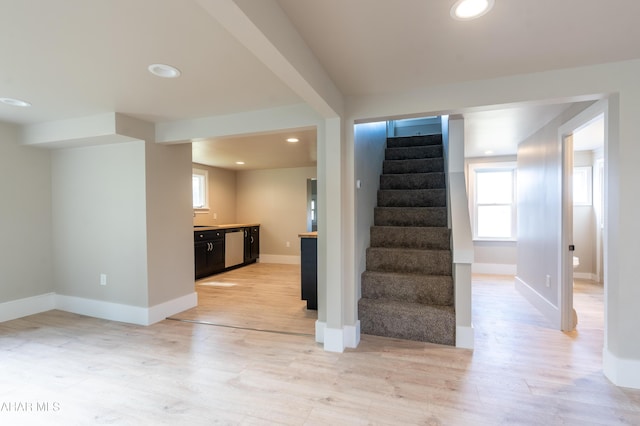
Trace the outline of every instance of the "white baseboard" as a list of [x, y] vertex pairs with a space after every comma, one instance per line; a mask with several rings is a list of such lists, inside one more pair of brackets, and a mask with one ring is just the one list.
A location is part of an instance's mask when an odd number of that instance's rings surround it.
[[344, 329], [339, 329], [327, 327], [325, 325], [324, 332], [324, 350], [328, 352], [344, 352], [345, 346], [345, 342]]
[[606, 377], [617, 386], [638, 389], [640, 389], [640, 360], [623, 359], [611, 354], [607, 349], [603, 349], [603, 371]]
[[148, 310], [148, 325], [164, 320], [166, 318], [186, 310], [197, 306], [198, 298], [196, 291], [188, 294], [157, 305], [152, 306]]
[[0, 303], [0, 322], [8, 321], [19, 318], [55, 309], [55, 293], [45, 293], [45, 294], [29, 297], [11, 301]]
[[574, 278], [588, 280], [596, 282], [599, 282], [599, 279], [597, 275], [592, 273], [574, 272], [573, 275]]
[[456, 326], [456, 347], [461, 348], [470, 349], [474, 349], [474, 330], [473, 326]]
[[326, 323], [322, 321], [317, 320], [315, 323], [315, 339], [317, 343], [324, 343], [324, 332], [326, 327]]
[[148, 308], [72, 296], [60, 295], [55, 296], [56, 303], [55, 304], [57, 309], [82, 315], [109, 320], [141, 325], [149, 325], [162, 320], [169, 316], [193, 307], [197, 305], [197, 294], [194, 292]]
[[58, 294], [56, 296], [56, 308], [64, 311], [92, 317], [121, 322], [143, 325], [148, 325], [148, 312], [147, 308], [97, 300]]
[[551, 322], [552, 326], [560, 330], [561, 328], [561, 318], [560, 309], [547, 300], [539, 293], [520, 278], [516, 276], [515, 279], [515, 287], [518, 292], [536, 308]]
[[356, 348], [360, 341], [360, 322], [358, 319], [355, 325], [345, 326], [341, 329], [331, 328], [327, 327], [325, 322], [316, 321], [316, 341], [324, 344], [324, 350], [330, 352], [344, 352], [345, 348]]
[[516, 275], [517, 271], [517, 265], [513, 264], [503, 264], [481, 263], [472, 263], [472, 273], [480, 274], [503, 275]]
[[360, 341], [360, 322], [361, 321], [357, 320], [355, 325], [351, 326], [344, 326], [344, 341], [345, 347], [352, 348], [356, 348]]
[[301, 264], [301, 257], [298, 255], [278, 255], [260, 254], [259, 263], [280, 264]]

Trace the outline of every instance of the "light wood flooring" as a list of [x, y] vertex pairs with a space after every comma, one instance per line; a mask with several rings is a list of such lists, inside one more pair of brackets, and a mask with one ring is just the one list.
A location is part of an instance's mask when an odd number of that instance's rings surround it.
[[[0, 324], [0, 425], [78, 425], [101, 424], [147, 425], [274, 424], [301, 425], [587, 425], [640, 424], [640, 391], [614, 387], [602, 374], [601, 287], [590, 283], [577, 283], [575, 301], [580, 319], [577, 332], [563, 333], [551, 329], [543, 318], [513, 290], [513, 280], [479, 275], [473, 285], [476, 350], [470, 350], [363, 335], [359, 348], [340, 353], [327, 353], [308, 335], [273, 333], [169, 320], [143, 327], [52, 311]], [[32, 410], [7, 411], [6, 407], [32, 403]], [[36, 410], [38, 402], [42, 408], [48, 403], [49, 411]]]
[[314, 335], [317, 310], [306, 310], [306, 301], [301, 300], [300, 279], [300, 265], [291, 265], [256, 263], [196, 281], [196, 289], [198, 296], [198, 306], [170, 317], [174, 319], [197, 321], [223, 326]]

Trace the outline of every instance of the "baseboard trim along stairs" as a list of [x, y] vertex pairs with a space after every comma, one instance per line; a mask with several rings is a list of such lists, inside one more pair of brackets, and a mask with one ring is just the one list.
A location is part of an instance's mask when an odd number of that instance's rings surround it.
[[374, 213], [374, 224], [370, 232], [371, 242], [366, 254], [366, 269], [361, 278], [362, 286], [362, 297], [358, 304], [361, 333], [449, 345], [455, 345], [456, 326], [450, 233], [447, 222], [447, 202], [442, 135], [431, 135], [388, 138], [376, 207]]

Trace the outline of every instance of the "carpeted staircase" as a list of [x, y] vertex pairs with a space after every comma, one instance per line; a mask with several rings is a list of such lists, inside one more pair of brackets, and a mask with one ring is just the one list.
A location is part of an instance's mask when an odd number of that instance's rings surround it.
[[362, 333], [450, 345], [455, 345], [455, 313], [453, 303], [452, 258], [450, 244], [450, 231], [447, 225], [446, 189], [442, 141], [442, 135], [419, 136], [388, 138], [373, 226], [370, 232], [371, 241], [366, 256], [366, 270], [362, 275], [362, 297], [359, 302], [359, 315]]

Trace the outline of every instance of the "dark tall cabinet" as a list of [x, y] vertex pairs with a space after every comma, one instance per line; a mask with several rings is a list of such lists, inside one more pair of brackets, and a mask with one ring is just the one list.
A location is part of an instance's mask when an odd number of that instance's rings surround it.
[[307, 309], [317, 310], [317, 238], [301, 237], [301, 299], [307, 301]]

